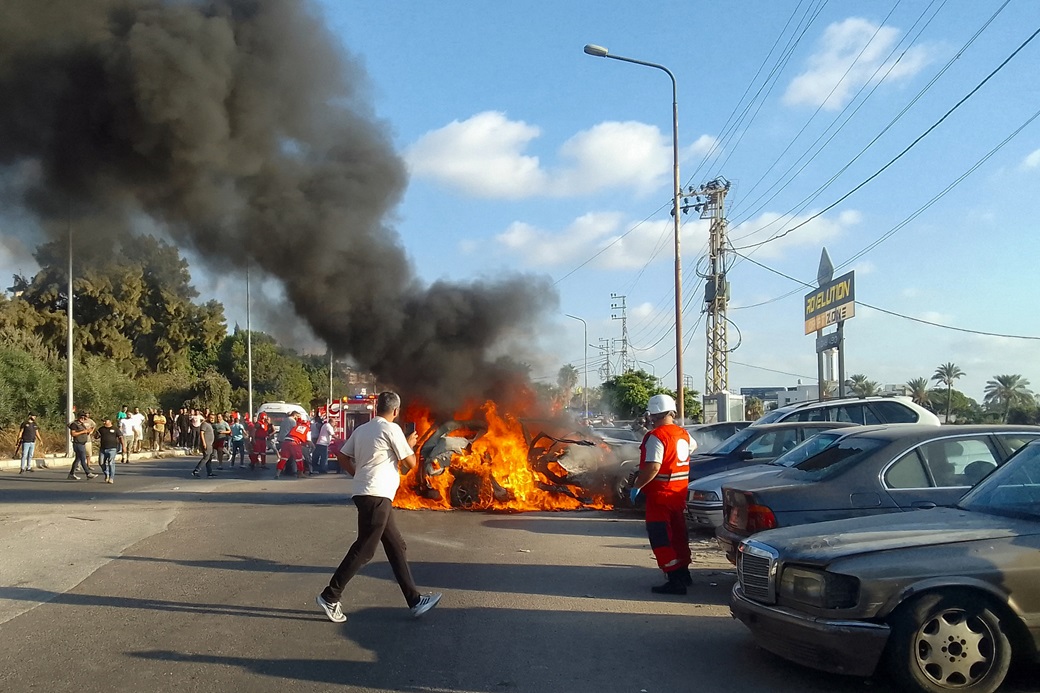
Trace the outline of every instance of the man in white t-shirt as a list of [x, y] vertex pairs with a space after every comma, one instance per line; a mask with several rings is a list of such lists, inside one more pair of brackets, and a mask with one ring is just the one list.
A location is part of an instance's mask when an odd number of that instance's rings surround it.
[[133, 422], [134, 444], [133, 452], [140, 452], [143, 439], [145, 415], [140, 412], [139, 408], [135, 407], [133, 414], [130, 415], [129, 419]]
[[423, 595], [419, 593], [412, 578], [406, 557], [406, 545], [394, 522], [392, 511], [393, 500], [400, 483], [401, 466], [406, 473], [417, 465], [413, 448], [418, 439], [415, 431], [406, 437], [400, 426], [394, 422], [400, 413], [401, 399], [395, 392], [381, 392], [377, 398], [375, 418], [356, 428], [337, 453], [341, 468], [354, 477], [354, 502], [358, 509], [358, 536], [326, 587], [316, 600], [331, 621], [339, 623], [346, 620], [341, 608], [340, 599], [345, 586], [358, 571], [374, 557], [377, 548], [381, 542], [392, 569], [413, 616], [417, 617], [436, 606], [442, 595], [438, 593]]
[[121, 434], [124, 440], [123, 447], [122, 461], [125, 463], [129, 461], [129, 455], [133, 447], [135, 440], [134, 420], [128, 416], [123, 418], [118, 419], [118, 426]]

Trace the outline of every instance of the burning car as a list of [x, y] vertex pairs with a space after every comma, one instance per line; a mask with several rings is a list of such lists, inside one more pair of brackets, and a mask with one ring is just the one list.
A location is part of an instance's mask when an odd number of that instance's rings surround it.
[[542, 510], [609, 509], [624, 498], [631, 474], [638, 462], [638, 448], [630, 445], [609, 444], [566, 417], [524, 418], [500, 413], [494, 403], [488, 402], [475, 412], [435, 424], [431, 422], [416, 423], [420, 436], [417, 467], [407, 475], [397, 495], [396, 506], [411, 508], [519, 511]]

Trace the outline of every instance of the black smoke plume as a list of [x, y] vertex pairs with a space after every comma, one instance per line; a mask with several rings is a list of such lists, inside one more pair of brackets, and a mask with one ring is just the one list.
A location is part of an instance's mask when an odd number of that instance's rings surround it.
[[545, 279], [519, 276], [486, 282], [419, 284], [398, 237], [386, 222], [407, 183], [404, 166], [366, 100], [364, 76], [324, 26], [314, 6], [301, 0], [0, 0], [0, 175], [20, 177], [21, 205], [30, 210], [50, 238], [61, 238], [71, 212], [78, 248], [111, 248], [132, 239], [134, 226], [145, 217], [216, 265], [259, 268], [283, 281], [290, 305], [336, 353], [346, 353], [386, 382], [445, 407], [503, 385], [511, 371], [491, 357], [504, 341], [528, 331], [557, 298]]

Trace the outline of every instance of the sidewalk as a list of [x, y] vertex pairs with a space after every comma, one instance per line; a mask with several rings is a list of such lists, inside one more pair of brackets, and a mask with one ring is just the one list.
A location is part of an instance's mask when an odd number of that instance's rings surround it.
[[[180, 448], [166, 448], [162, 451], [145, 451], [138, 453], [131, 453], [128, 461], [133, 462], [191, 456], [190, 451]], [[60, 453], [51, 453], [44, 455], [35, 455], [34, 466], [38, 468], [45, 468], [70, 464], [72, 458]], [[0, 462], [0, 472], [20, 469], [20, 458], [2, 458]], [[90, 461], [92, 466], [98, 462], [97, 451], [95, 447], [95, 453]]]

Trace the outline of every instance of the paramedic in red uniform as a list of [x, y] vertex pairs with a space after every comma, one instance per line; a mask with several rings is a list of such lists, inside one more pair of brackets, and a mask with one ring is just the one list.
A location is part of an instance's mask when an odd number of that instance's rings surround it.
[[[292, 464], [295, 469], [295, 474], [298, 478], [304, 471], [304, 445], [308, 442], [310, 435], [310, 426], [302, 416], [298, 416], [294, 426], [282, 443], [279, 460], [276, 469], [275, 478], [279, 477], [287, 462]], [[289, 425], [287, 421], [284, 425]]]
[[638, 493], [643, 493], [646, 500], [646, 527], [652, 550], [659, 566], [668, 578], [665, 584], [652, 587], [653, 593], [685, 595], [692, 580], [689, 570], [691, 558], [684, 512], [688, 491], [689, 458], [696, 445], [685, 430], [674, 423], [677, 408], [674, 398], [660, 393], [649, 398], [648, 409], [653, 428], [645, 435], [640, 446], [640, 468], [631, 492], [633, 502]]
[[253, 429], [252, 438], [252, 452], [250, 456], [251, 468], [255, 468], [258, 463], [261, 469], [267, 469], [266, 459], [268, 444], [268, 438], [271, 430], [266, 413], [260, 413]]

